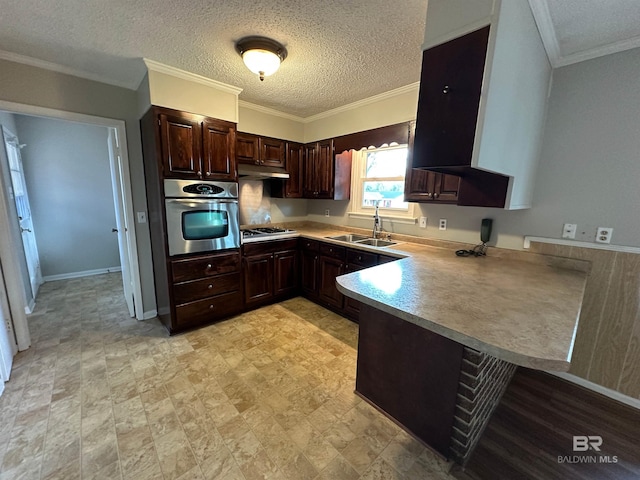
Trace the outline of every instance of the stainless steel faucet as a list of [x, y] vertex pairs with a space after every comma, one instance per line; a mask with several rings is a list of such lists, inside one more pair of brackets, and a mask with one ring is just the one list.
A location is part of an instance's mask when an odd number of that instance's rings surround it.
[[372, 238], [377, 238], [377, 235], [380, 233], [381, 229], [379, 213], [378, 208], [378, 204], [376, 201], [375, 208], [374, 221], [372, 234]]

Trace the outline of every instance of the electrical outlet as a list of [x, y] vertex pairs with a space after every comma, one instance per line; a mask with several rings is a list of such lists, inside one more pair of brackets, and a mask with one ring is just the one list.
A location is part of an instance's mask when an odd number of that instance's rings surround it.
[[573, 239], [575, 239], [577, 228], [577, 224], [571, 224], [568, 223], [564, 224], [563, 229], [562, 238]]
[[601, 243], [608, 244], [611, 242], [611, 238], [613, 230], [613, 228], [605, 227], [598, 227], [597, 230], [596, 237], [595, 239], [596, 243]]
[[439, 222], [439, 230], [441, 230], [443, 231], [447, 229], [447, 220], [445, 219], [440, 219]]
[[147, 223], [146, 212], [142, 211], [141, 212], [137, 212], [137, 222], [140, 223]]
[[325, 217], [330, 217], [330, 211], [331, 210], [327, 209], [325, 211]]
[[427, 226], [427, 217], [419, 217], [419, 227], [422, 228], [426, 228]]

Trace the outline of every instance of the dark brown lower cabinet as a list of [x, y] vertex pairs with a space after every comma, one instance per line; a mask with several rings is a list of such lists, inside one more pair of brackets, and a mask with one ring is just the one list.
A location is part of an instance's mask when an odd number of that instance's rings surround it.
[[336, 277], [345, 274], [346, 248], [344, 247], [326, 243], [320, 243], [319, 249], [320, 255], [319, 261], [318, 284], [318, 289], [319, 299], [321, 303], [325, 303], [334, 308], [341, 310], [343, 307], [344, 297], [338, 290], [336, 286]]
[[358, 322], [360, 307], [360, 302], [344, 295], [336, 287], [336, 277], [387, 262], [396, 260], [398, 258], [358, 249], [345, 247], [319, 241], [302, 238], [300, 242], [300, 280], [301, 292], [305, 297], [355, 321]]
[[244, 302], [246, 306], [260, 305], [296, 293], [298, 286], [298, 260], [297, 239], [286, 239], [273, 241], [250, 243], [243, 246], [244, 256], [243, 260], [244, 292]]
[[257, 255], [246, 255], [243, 260], [244, 262], [243, 271], [245, 282], [245, 303], [249, 304], [260, 301], [273, 296], [273, 267], [274, 259], [272, 253]]
[[298, 269], [297, 262], [298, 257], [297, 250], [287, 250], [276, 252], [274, 255], [273, 263], [274, 273], [274, 280], [273, 289], [274, 295], [281, 295], [295, 292], [298, 287], [298, 277], [297, 273]]
[[356, 392], [395, 420], [417, 437], [445, 456], [449, 457], [449, 448], [452, 431], [458, 384], [462, 362], [463, 345], [362, 303], [359, 330], [356, 385]]
[[170, 264], [172, 282], [171, 291], [173, 313], [170, 317], [163, 320], [172, 334], [190, 328], [206, 324], [241, 311], [242, 307], [242, 282], [240, 258], [240, 251], [229, 251], [214, 254], [190, 256], [172, 260]]
[[318, 293], [318, 280], [319, 248], [319, 242], [307, 239], [300, 239], [300, 249], [301, 269], [300, 282], [302, 293], [308, 298], [316, 300]]
[[[380, 258], [383, 255], [352, 249], [347, 249], [347, 262], [345, 268], [345, 274], [351, 273], [357, 271], [377, 265], [381, 263]], [[345, 296], [344, 303], [344, 313], [358, 323], [359, 319], [360, 307], [361, 303], [351, 297]]]

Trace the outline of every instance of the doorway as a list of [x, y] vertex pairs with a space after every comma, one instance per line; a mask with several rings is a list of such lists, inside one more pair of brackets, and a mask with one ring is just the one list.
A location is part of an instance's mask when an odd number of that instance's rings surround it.
[[[117, 236], [117, 253], [122, 270], [124, 296], [131, 316], [141, 320], [143, 313], [134, 224], [134, 216], [126, 144], [125, 121], [90, 116], [0, 101], [0, 109], [14, 115], [46, 118], [51, 121], [62, 120], [80, 125], [100, 127], [104, 130], [104, 150], [109, 159], [106, 174], [110, 179], [110, 188], [115, 212], [113, 225], [108, 234]], [[14, 308], [14, 304], [26, 306], [28, 294], [37, 291], [37, 285], [31, 287], [31, 271], [26, 282], [32, 292], [22, 292], [22, 295], [16, 295], [15, 288], [12, 296], [7, 284], [13, 322], [19, 350], [25, 350], [30, 345], [26, 316], [20, 315], [19, 308]], [[0, 235], [0, 245], [10, 243], [13, 237], [12, 253], [16, 253], [20, 250], [27, 250], [26, 245], [17, 245], [15, 231], [13, 235]], [[12, 276], [12, 283], [18, 283], [20, 275], [14, 275], [22, 269], [14, 263], [6, 268]], [[29, 227], [20, 226], [17, 211], [14, 219], [7, 222], [11, 231]], [[6, 196], [7, 192], [1, 190], [5, 189], [6, 182], [0, 182], [0, 195]], [[15, 137], [14, 142], [19, 153], [21, 139]], [[34, 268], [34, 284], [38, 283], [38, 275]], [[85, 221], [91, 221], [91, 215], [84, 215]], [[37, 227], [34, 231], [37, 243], [38, 234]], [[5, 256], [8, 250], [4, 248]]]

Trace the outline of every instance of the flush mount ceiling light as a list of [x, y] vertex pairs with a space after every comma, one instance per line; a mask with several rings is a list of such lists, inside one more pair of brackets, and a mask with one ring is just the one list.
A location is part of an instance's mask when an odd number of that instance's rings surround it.
[[277, 71], [281, 62], [287, 57], [287, 51], [283, 45], [269, 38], [257, 36], [253, 36], [243, 38], [236, 43], [236, 49], [242, 57], [245, 64], [250, 71], [260, 76], [260, 80], [263, 81], [265, 76], [269, 76]]

